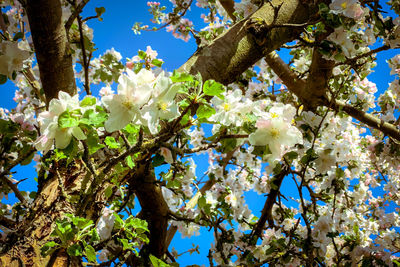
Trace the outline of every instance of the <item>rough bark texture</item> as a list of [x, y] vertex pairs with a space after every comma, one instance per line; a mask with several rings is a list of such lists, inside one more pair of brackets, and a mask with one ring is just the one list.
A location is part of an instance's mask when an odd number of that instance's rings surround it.
[[162, 257], [166, 251], [165, 241], [163, 242], [166, 238], [168, 223], [168, 206], [163, 197], [160, 185], [156, 182], [156, 178], [153, 170], [150, 170], [149, 167], [144, 164], [135, 174], [131, 183], [132, 188], [137, 196], [141, 206], [141, 217], [147, 221], [150, 233], [149, 237], [150, 241], [146, 249], [146, 254], [149, 253], [157, 257]]
[[[70, 203], [63, 198], [60, 192], [58, 180], [51, 177], [43, 187], [35, 201], [30, 212], [16, 227], [17, 231], [9, 235], [7, 242], [11, 245], [10, 249], [0, 256], [0, 267], [19, 266], [48, 266], [49, 260], [54, 264], [49, 266], [78, 266], [72, 263], [63, 251], [52, 257], [42, 257], [40, 253], [40, 248], [49, 241], [50, 233], [51, 235], [53, 225], [56, 220], [61, 218], [63, 213], [74, 213], [74, 210]], [[67, 191], [70, 195], [75, 191], [73, 186]], [[62, 177], [71, 176], [67, 171]]]
[[[285, 24], [299, 24], [306, 23], [315, 10], [308, 5], [303, 4], [302, 1], [294, 0], [275, 0], [264, 4], [261, 8], [248, 18], [238, 22], [226, 32], [215, 40], [210, 45], [198, 49], [180, 69], [180, 70], [195, 74], [200, 73], [204, 80], [213, 79], [224, 84], [228, 84], [235, 81], [237, 77], [259, 60], [266, 54], [279, 48], [281, 45], [294, 39], [298, 36], [299, 31], [292, 27], [280, 27]], [[253, 33], [250, 29], [253, 22], [257, 23], [261, 21], [263, 26], [270, 25], [278, 25], [278, 27], [272, 27], [258, 35]], [[273, 6], [277, 7], [281, 5], [276, 17]]]
[[47, 104], [52, 99], [57, 97], [59, 91], [65, 91], [72, 95], [76, 93], [76, 88], [72, 63], [72, 59], [64, 25], [62, 19], [62, 15], [61, 4], [59, 0], [27, 0], [26, 10], [28, 17], [33, 41], [40, 72], [40, 77], [45, 94]]

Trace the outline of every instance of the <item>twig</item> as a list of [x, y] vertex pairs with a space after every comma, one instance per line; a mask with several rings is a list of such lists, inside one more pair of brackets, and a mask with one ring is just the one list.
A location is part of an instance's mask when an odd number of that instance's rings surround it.
[[189, 4], [187, 6], [182, 13], [178, 16], [173, 18], [163, 25], [155, 29], [144, 29], [147, 31], [157, 31], [162, 29], [166, 27], [175, 21], [179, 21], [186, 13], [190, 7], [193, 1], [194, 0], [190, 0]]
[[[359, 59], [370, 56], [376, 53], [390, 49], [390, 46], [386, 45], [384, 45], [380, 47], [369, 51], [369, 52], [364, 53], [359, 55], [352, 58], [349, 58], [343, 62], [336, 64], [336, 66], [345, 65], [350, 65], [354, 63]], [[397, 46], [396, 48], [398, 48]]]
[[68, 32], [74, 21], [79, 15], [82, 11], [85, 6], [89, 1], [90, 0], [82, 0], [79, 4], [79, 5], [75, 7], [74, 13], [72, 13], [65, 24], [65, 28], [67, 32]]
[[235, 2], [232, 0], [219, 0], [220, 3], [227, 13], [234, 23], [235, 21], [236, 23], [236, 18], [234, 14], [235, 11], [234, 6]]
[[0, 179], [7, 184], [8, 188], [9, 186], [15, 194], [16, 196], [21, 202], [25, 207], [29, 207], [26, 201], [26, 200], [21, 193], [16, 185], [5, 175], [0, 175]]

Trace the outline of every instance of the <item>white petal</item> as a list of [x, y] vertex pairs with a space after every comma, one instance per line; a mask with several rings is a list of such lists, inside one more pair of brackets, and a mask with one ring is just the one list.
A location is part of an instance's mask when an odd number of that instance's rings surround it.
[[66, 148], [69, 144], [71, 140], [72, 137], [70, 133], [69, 134], [69, 129], [63, 130], [57, 130], [56, 133], [55, 137], [56, 143], [56, 148], [62, 149]]
[[86, 136], [80, 127], [73, 127], [71, 130], [72, 135], [78, 140], [85, 140], [86, 138]]

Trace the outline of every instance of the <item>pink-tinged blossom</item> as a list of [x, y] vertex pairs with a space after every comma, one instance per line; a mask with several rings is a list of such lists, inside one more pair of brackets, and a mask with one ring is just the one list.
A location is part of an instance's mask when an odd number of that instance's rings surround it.
[[169, 149], [165, 147], [161, 147], [160, 149], [160, 153], [164, 158], [167, 163], [172, 164], [173, 162], [173, 157], [170, 149]]
[[364, 13], [358, 0], [333, 0], [331, 4], [329, 6], [333, 13], [341, 14], [347, 17], [355, 19], [359, 19], [363, 14]]
[[295, 110], [288, 105], [279, 106], [279, 105], [272, 108], [266, 117], [257, 120], [256, 124], [257, 130], [249, 136], [249, 141], [251, 145], [258, 146], [263, 146], [268, 145], [269, 149], [271, 153], [270, 160], [280, 159], [286, 149], [293, 146], [298, 143], [302, 145], [302, 134], [297, 128], [291, 125], [291, 121], [293, 118]]
[[107, 86], [102, 87], [99, 92], [99, 95], [103, 97], [104, 96], [112, 95], [114, 92], [111, 87], [110, 85], [105, 85]]
[[150, 47], [152, 46], [147, 46], [146, 49], [146, 54], [151, 60], [156, 58], [158, 55], [157, 51], [154, 50]]

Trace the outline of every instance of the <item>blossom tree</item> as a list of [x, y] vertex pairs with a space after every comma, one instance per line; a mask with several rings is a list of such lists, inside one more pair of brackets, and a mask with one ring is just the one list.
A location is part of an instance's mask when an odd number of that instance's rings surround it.
[[[134, 33], [165, 29], [184, 41], [195, 37], [199, 49], [180, 68], [171, 73], [164, 70], [156, 52], [149, 47], [124, 61], [119, 52], [111, 49], [94, 59], [93, 31], [87, 25], [88, 20], [101, 17], [106, 8], [97, 7], [95, 16], [83, 17], [82, 12], [89, 0], [5, 0], [0, 3], [0, 82], [12, 81], [18, 88], [15, 94], [16, 107], [10, 111], [0, 108], [0, 200], [13, 193], [18, 201], [12, 205], [0, 204], [0, 266], [179, 266], [179, 255], [170, 243], [177, 231], [189, 237], [198, 233], [202, 227], [215, 235], [207, 257], [211, 266], [399, 266], [400, 236], [399, 230], [400, 180], [399, 76], [400, 56], [391, 57], [387, 62], [394, 79], [387, 88], [379, 88], [368, 78], [381, 52], [398, 48], [400, 44], [400, 2], [396, 0], [385, 2], [366, 0], [172, 0], [168, 3], [148, 2], [153, 25], [133, 24]], [[29, 194], [18, 189], [21, 182], [13, 179], [14, 167], [28, 164], [35, 160], [37, 188]], [[204, 9], [203, 19], [208, 26], [200, 30], [186, 15], [192, 4]], [[195, 171], [197, 154], [207, 154], [208, 170], [203, 175]], [[264, 201], [259, 206], [246, 202], [245, 192], [257, 192]], [[282, 189], [291, 182], [297, 194], [285, 195]], [[92, 95], [95, 84], [103, 86], [98, 95]], [[282, 50], [289, 50], [290, 57], [282, 57]]]

